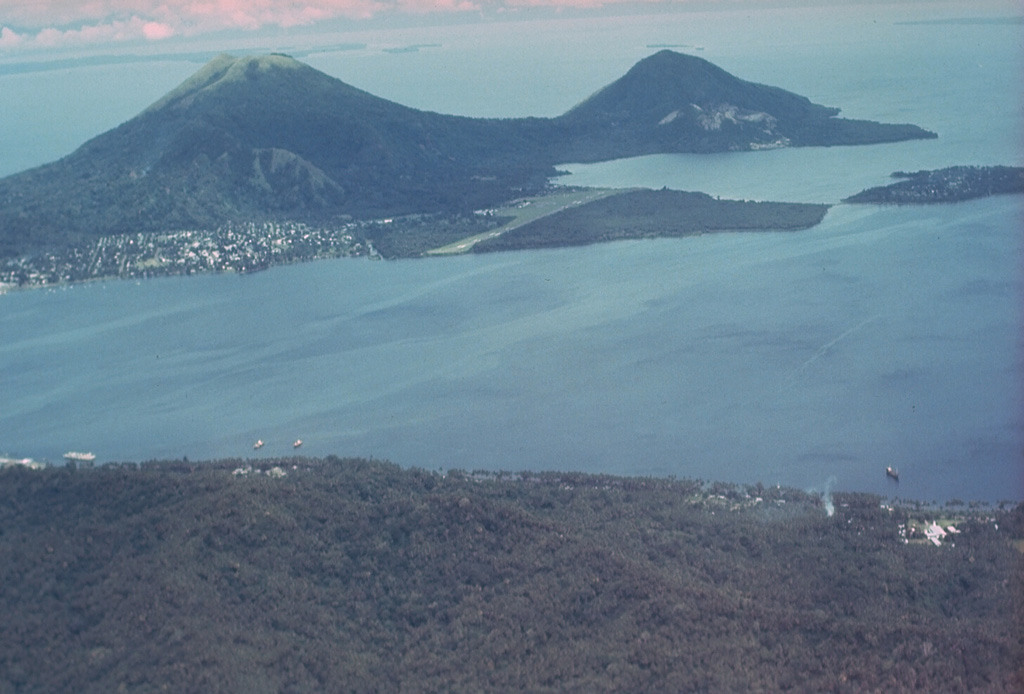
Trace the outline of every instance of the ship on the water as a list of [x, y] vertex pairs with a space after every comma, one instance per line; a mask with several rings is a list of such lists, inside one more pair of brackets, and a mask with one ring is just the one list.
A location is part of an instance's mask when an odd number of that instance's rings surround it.
[[890, 466], [886, 468], [886, 475], [892, 479], [898, 482], [899, 480], [899, 472], [895, 467]]
[[96, 460], [96, 456], [90, 452], [83, 452], [69, 451], [62, 456], [69, 462], [84, 463], [92, 463]]

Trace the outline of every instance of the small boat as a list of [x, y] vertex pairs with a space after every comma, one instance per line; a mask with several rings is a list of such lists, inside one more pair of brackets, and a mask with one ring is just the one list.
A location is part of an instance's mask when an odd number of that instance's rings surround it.
[[886, 475], [894, 480], [898, 482], [899, 480], [899, 471], [895, 468], [890, 466], [886, 468]]
[[261, 440], [257, 440], [253, 446], [253, 450], [257, 450], [261, 448], [265, 445], [263, 440], [259, 439]]
[[298, 448], [302, 446], [303, 442], [301, 439], [297, 439], [293, 444], [293, 448]]

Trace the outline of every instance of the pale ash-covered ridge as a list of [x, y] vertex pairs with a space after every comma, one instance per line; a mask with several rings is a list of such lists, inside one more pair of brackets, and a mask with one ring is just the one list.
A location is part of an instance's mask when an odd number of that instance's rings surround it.
[[224, 78], [229, 68], [237, 62], [237, 58], [228, 54], [220, 54], [211, 60], [196, 72], [175, 88], [163, 96], [143, 111], [143, 114], [155, 112], [176, 102], [187, 98], [204, 89], [215, 85], [219, 80]]
[[243, 80], [246, 72], [250, 70], [266, 71], [275, 68], [299, 70], [304, 68], [312, 69], [289, 56], [276, 54], [238, 58], [224, 52], [211, 60], [198, 71], [146, 109], [143, 113], [157, 111], [178, 102], [180, 106], [187, 107], [196, 94], [207, 89], [215, 89], [219, 83]]

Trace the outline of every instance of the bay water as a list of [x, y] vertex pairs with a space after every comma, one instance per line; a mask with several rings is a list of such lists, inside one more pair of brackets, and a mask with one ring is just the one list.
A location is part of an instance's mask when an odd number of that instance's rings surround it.
[[[257, 274], [101, 282], [0, 295], [0, 453], [59, 461], [64, 450], [92, 450], [101, 461], [291, 455], [298, 438], [306, 455], [370, 455], [429, 469], [575, 470], [857, 490], [928, 500], [1024, 498], [1024, 310], [1024, 203], [1018, 195], [921, 208], [835, 205], [818, 228], [800, 232], [727, 233], [684, 239], [621, 242], [582, 248], [387, 262], [346, 259], [276, 268]], [[704, 57], [743, 78], [781, 86], [859, 118], [914, 123], [939, 132], [940, 139], [888, 145], [705, 155], [664, 155], [588, 165], [565, 163], [562, 184], [670, 187], [731, 197], [836, 203], [866, 186], [886, 183], [889, 172], [962, 164], [1021, 164], [1021, 27], [997, 14], [982, 21], [921, 24], [920, 9], [874, 7], [853, 12], [797, 10], [698, 13], [479, 25], [294, 39], [311, 52], [303, 60], [358, 87], [418, 108], [480, 116], [557, 115], [664, 44]], [[149, 74], [148, 92], [82, 111], [81, 140], [125, 120], [197, 67], [173, 59], [66, 70], [40, 77], [55, 92], [79, 79]], [[3, 126], [39, 140], [39, 121], [20, 111]], [[15, 159], [32, 165], [57, 157], [41, 145]], [[0, 83], [30, 90], [30, 74], [0, 74]], [[883, 474], [889, 464], [901, 469], [899, 486]], [[361, 43], [366, 48], [330, 50], [339, 43]]]

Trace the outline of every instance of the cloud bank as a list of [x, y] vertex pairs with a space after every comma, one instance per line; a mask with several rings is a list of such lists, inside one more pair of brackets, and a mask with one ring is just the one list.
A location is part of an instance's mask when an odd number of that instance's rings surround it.
[[[132, 41], [157, 41], [177, 36], [192, 36], [220, 30], [255, 30], [265, 27], [286, 28], [313, 24], [319, 21], [342, 18], [365, 19], [387, 13], [423, 14], [438, 13], [497, 12], [536, 7], [563, 8], [591, 8], [624, 3], [636, 4], [638, 0], [4, 0], [0, 5], [0, 52], [18, 49], [84, 45]], [[673, 0], [639, 0], [652, 3], [669, 2]]]

